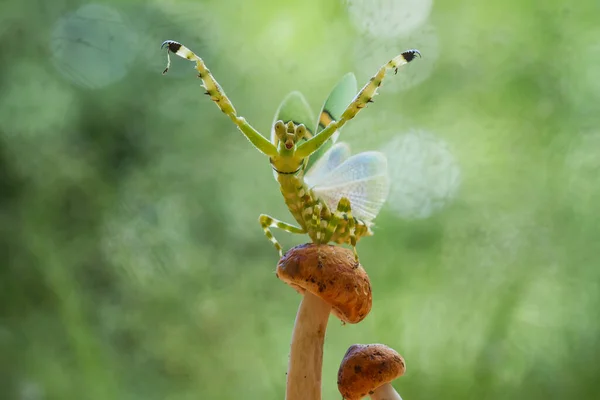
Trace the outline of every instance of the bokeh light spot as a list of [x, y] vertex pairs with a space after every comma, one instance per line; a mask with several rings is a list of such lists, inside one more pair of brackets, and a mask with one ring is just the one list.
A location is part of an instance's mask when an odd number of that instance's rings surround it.
[[50, 43], [54, 64], [61, 74], [74, 84], [88, 88], [95, 89], [103, 87], [121, 80], [130, 70], [137, 53], [137, 36], [120, 12], [113, 8], [103, 5], [89, 4], [81, 7], [74, 12], [66, 15], [57, 22], [53, 30]]
[[361, 32], [380, 38], [392, 38], [408, 34], [421, 25], [428, 19], [433, 4], [433, 0], [347, 0], [347, 8], [352, 22]]
[[417, 48], [423, 56], [410, 64], [401, 68], [396, 75], [385, 80], [383, 84], [385, 92], [398, 92], [418, 85], [430, 77], [439, 56], [439, 41], [435, 27], [426, 24], [409, 35], [398, 38], [374, 41], [368, 37], [361, 37], [356, 43], [354, 52], [356, 69], [360, 76], [372, 76], [380, 66], [401, 52], [410, 48]]
[[461, 171], [453, 155], [445, 142], [430, 133], [423, 131], [413, 131], [407, 134], [399, 136], [392, 140], [382, 150], [388, 158], [388, 162], [392, 184], [388, 201], [388, 206], [401, 217], [409, 219], [420, 219], [428, 217], [445, 206], [455, 195], [460, 185], [461, 179]]

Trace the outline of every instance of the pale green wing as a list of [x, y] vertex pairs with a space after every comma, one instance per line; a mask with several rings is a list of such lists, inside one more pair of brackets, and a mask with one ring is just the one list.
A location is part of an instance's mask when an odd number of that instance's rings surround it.
[[350, 201], [353, 216], [365, 222], [370, 222], [376, 217], [388, 197], [390, 182], [387, 165], [387, 159], [383, 153], [371, 151], [357, 154], [349, 158], [325, 175], [321, 175], [314, 179], [311, 186], [315, 195], [325, 201], [331, 209], [336, 209], [338, 203], [342, 197], [347, 197]]
[[318, 182], [350, 157], [351, 153], [349, 145], [343, 142], [339, 142], [334, 144], [321, 158], [319, 158], [305, 174], [305, 181], [308, 186], [311, 187], [315, 186]]
[[[332, 90], [325, 102], [319, 114], [319, 118], [316, 129], [317, 134], [327, 126], [331, 122], [339, 119], [345, 110], [357, 93], [357, 84], [356, 79], [353, 73], [346, 73]], [[314, 163], [322, 157], [325, 153], [337, 140], [340, 132], [336, 132], [321, 148], [311, 155], [306, 169], [310, 169]]]
[[300, 124], [304, 124], [307, 130], [310, 139], [315, 133], [313, 127], [314, 115], [303, 95], [299, 91], [295, 91], [288, 94], [280, 104], [275, 116], [271, 129], [271, 142], [277, 146], [278, 142], [278, 139], [273, 128], [276, 121], [281, 120], [286, 124], [291, 121], [298, 125]]

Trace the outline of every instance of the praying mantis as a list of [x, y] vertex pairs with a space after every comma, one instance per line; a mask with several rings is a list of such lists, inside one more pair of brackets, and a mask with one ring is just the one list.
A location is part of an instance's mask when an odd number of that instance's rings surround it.
[[271, 231], [271, 227], [297, 234], [307, 234], [315, 244], [326, 244], [330, 242], [351, 245], [358, 263], [357, 243], [360, 238], [372, 235], [373, 222], [387, 198], [390, 183], [388, 174], [386, 157], [380, 152], [368, 151], [351, 156], [349, 145], [337, 141], [340, 129], [372, 101], [388, 71], [393, 70], [397, 73], [399, 68], [415, 59], [421, 53], [415, 49], [404, 51], [382, 66], [356, 95], [357, 85], [353, 73], [346, 74], [334, 88], [323, 105], [316, 127], [312, 129], [311, 111], [300, 92], [292, 92], [282, 102], [276, 114], [269, 140], [238, 114], [232, 103], [201, 58], [183, 44], [168, 39], [161, 46], [167, 48], [167, 66], [163, 73], [167, 73], [170, 67], [170, 53], [194, 62], [205, 93], [255, 147], [268, 158], [286, 204], [298, 225], [286, 223], [265, 214], [259, 215], [259, 222], [267, 238], [271, 241], [281, 257], [284, 250]]

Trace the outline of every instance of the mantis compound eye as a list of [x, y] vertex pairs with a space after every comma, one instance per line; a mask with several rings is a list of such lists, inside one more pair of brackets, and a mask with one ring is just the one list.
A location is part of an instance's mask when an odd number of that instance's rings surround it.
[[297, 142], [298, 141], [306, 136], [307, 131], [306, 127], [302, 124], [300, 124], [296, 129], [295, 141]]

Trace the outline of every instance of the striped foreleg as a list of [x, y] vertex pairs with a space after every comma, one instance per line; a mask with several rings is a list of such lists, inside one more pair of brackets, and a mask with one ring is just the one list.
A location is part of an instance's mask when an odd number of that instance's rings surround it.
[[393, 69], [397, 73], [399, 67], [407, 64], [414, 59], [417, 55], [420, 56], [420, 52], [415, 49], [411, 49], [404, 52], [394, 58], [380, 68], [377, 72], [359, 92], [348, 106], [337, 123], [337, 129], [341, 128], [345, 123], [355, 117], [362, 108], [366, 107], [367, 104], [373, 101], [373, 97], [377, 94], [377, 90], [381, 85], [387, 73], [387, 71]]
[[307, 157], [311, 154], [316, 151], [338, 130], [347, 122], [356, 116], [360, 110], [364, 108], [368, 103], [372, 102], [373, 97], [377, 94], [377, 90], [381, 85], [388, 71], [393, 69], [397, 74], [398, 68], [412, 61], [417, 55], [420, 56], [420, 52], [415, 49], [411, 49], [404, 52], [394, 58], [380, 68], [377, 72], [359, 92], [350, 103], [339, 119], [336, 121], [329, 122], [326, 128], [309, 140], [298, 147], [296, 154], [301, 157]]
[[175, 41], [164, 41], [161, 47], [167, 46], [167, 50], [168, 62], [163, 74], [167, 73], [170, 67], [170, 58], [169, 53], [173, 53], [185, 59], [195, 62], [195, 68], [203, 83], [202, 85], [205, 90], [205, 94], [217, 105], [219, 109], [229, 117], [255, 147], [267, 156], [272, 157], [278, 154], [275, 146], [247, 122], [243, 117], [239, 117], [233, 105], [202, 59], [187, 47]]
[[185, 59], [195, 62], [199, 76], [202, 80], [206, 95], [210, 96], [211, 100], [215, 102], [219, 109], [232, 119], [235, 120], [237, 116], [236, 110], [229, 99], [224, 92], [205, 64], [203, 60], [187, 47], [175, 41], [164, 41], [160, 48], [167, 46], [168, 62], [163, 74], [167, 73], [170, 67], [170, 58], [169, 53], [173, 53]]
[[278, 251], [281, 258], [283, 256], [283, 252], [282, 247], [279, 243], [274, 237], [270, 229], [268, 228], [278, 228], [291, 233], [303, 234], [307, 232], [301, 228], [278, 220], [265, 214], [261, 214], [259, 217], [259, 221], [262, 228], [266, 236], [273, 244]]

